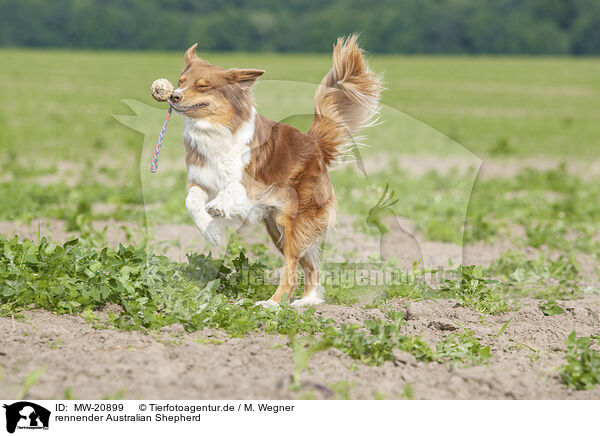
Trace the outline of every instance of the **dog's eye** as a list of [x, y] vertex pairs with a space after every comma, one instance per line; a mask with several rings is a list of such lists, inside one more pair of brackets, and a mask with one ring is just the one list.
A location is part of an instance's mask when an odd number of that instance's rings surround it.
[[208, 89], [209, 87], [210, 86], [204, 83], [200, 82], [201, 83], [196, 83], [196, 85], [197, 89], [202, 90], [204, 89]]

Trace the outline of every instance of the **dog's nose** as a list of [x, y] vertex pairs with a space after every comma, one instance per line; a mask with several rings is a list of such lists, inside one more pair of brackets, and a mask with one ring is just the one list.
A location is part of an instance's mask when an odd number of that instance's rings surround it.
[[177, 90], [175, 90], [172, 95], [171, 98], [171, 100], [175, 103], [176, 103], [180, 102], [183, 98], [183, 94], [181, 91]]

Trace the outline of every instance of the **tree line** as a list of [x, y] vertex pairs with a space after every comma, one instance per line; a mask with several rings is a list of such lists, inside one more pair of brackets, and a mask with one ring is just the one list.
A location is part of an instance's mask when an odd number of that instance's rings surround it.
[[360, 32], [362, 45], [371, 52], [388, 53], [451, 53], [530, 54], [600, 54], [600, 0], [228, 0], [0, 0], [0, 46], [70, 47], [78, 48], [179, 50], [197, 41], [202, 51], [230, 51], [321, 52], [330, 51], [332, 43], [338, 35]]

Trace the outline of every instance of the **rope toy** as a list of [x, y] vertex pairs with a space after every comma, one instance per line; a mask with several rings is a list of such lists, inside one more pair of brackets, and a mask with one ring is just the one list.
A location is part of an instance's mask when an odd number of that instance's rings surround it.
[[173, 93], [174, 89], [173, 85], [169, 81], [168, 79], [162, 78], [154, 81], [151, 86], [151, 92], [152, 96], [156, 101], [163, 102], [167, 101], [169, 103], [169, 107], [159, 135], [153, 156], [150, 166], [150, 172], [155, 174], [158, 169], [158, 160], [160, 149], [164, 140], [167, 128], [172, 112], [173, 106], [171, 101], [169, 100]]

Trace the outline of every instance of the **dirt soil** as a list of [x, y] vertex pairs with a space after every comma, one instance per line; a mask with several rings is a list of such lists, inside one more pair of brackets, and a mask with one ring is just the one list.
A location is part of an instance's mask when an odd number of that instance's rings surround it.
[[[564, 339], [574, 329], [581, 335], [599, 335], [600, 296], [589, 296], [581, 300], [559, 302], [566, 310], [564, 314], [546, 317], [539, 311], [536, 300], [524, 299], [520, 311], [497, 316], [487, 316], [482, 320], [480, 315], [468, 309], [456, 307], [454, 300], [411, 302], [395, 301], [396, 309], [407, 308], [412, 315], [404, 328], [406, 334], [419, 334], [432, 344], [449, 332], [439, 329], [462, 326], [474, 331], [484, 344], [490, 345], [493, 357], [489, 364], [471, 367], [453, 367], [449, 364], [421, 363], [408, 354], [399, 353], [396, 360], [378, 367], [359, 364], [334, 348], [317, 354], [310, 360], [311, 371], [302, 373], [302, 387], [297, 391], [291, 390], [290, 377], [294, 368], [293, 354], [286, 337], [254, 334], [244, 338], [229, 338], [221, 332], [204, 331], [188, 334], [178, 325], [168, 327], [155, 334], [95, 329], [77, 316], [59, 316], [43, 311], [26, 312], [24, 321], [0, 318], [0, 362], [5, 371], [4, 380], [0, 385], [0, 397], [10, 398], [20, 394], [26, 374], [44, 367], [45, 371], [26, 397], [40, 399], [61, 399], [68, 387], [75, 398], [92, 399], [123, 394], [125, 398], [184, 399], [288, 399], [312, 397], [319, 399], [333, 398], [340, 393], [330, 387], [338, 382], [347, 383], [351, 399], [401, 399], [408, 383], [417, 399], [600, 399], [600, 389], [589, 391], [569, 391], [559, 382], [558, 369], [563, 362]], [[322, 304], [317, 312], [341, 324], [383, 317], [379, 309], [366, 309], [359, 305], [345, 307]], [[509, 319], [507, 329], [497, 338], [493, 338]]]
[[[27, 374], [42, 368], [46, 370], [31, 388], [26, 398], [64, 398], [66, 388], [78, 399], [91, 399], [122, 395], [126, 398], [183, 399], [284, 399], [313, 397], [319, 399], [338, 398], [340, 389], [331, 388], [336, 382], [347, 383], [351, 399], [403, 398], [409, 385], [416, 399], [600, 399], [600, 388], [590, 391], [569, 391], [561, 384], [558, 374], [564, 359], [564, 340], [575, 329], [578, 335], [600, 335], [600, 295], [588, 295], [580, 300], [558, 302], [567, 312], [554, 316], [543, 316], [534, 299], [522, 299], [520, 311], [485, 317], [469, 309], [457, 307], [454, 300], [413, 302], [397, 301], [392, 303], [396, 310], [408, 309], [413, 315], [404, 326], [405, 335], [422, 335], [432, 345], [449, 333], [441, 328], [471, 329], [483, 344], [490, 345], [493, 356], [489, 364], [471, 367], [452, 366], [448, 363], [420, 363], [409, 355], [399, 353], [395, 362], [388, 362], [378, 367], [359, 364], [334, 348], [317, 354], [309, 362], [312, 371], [302, 373], [302, 387], [296, 391], [290, 389], [290, 377], [294, 369], [293, 353], [284, 336], [251, 334], [245, 338], [230, 338], [222, 332], [208, 331], [186, 333], [181, 326], [174, 325], [153, 334], [96, 329], [77, 316], [59, 316], [43, 311], [25, 312], [25, 319], [0, 318], [0, 374], [0, 398], [14, 398], [20, 394]], [[420, 247], [426, 266], [441, 266], [456, 263], [487, 265], [512, 246], [511, 240], [503, 240], [494, 245], [474, 244], [462, 248], [458, 245], [424, 241], [410, 222], [400, 217], [398, 231], [391, 239], [403, 247]], [[340, 225], [328, 241], [336, 249], [325, 253], [326, 260], [339, 261], [345, 253], [353, 253], [354, 260], [366, 260], [377, 253], [387, 254], [379, 239], [354, 232], [352, 218], [340, 217]], [[201, 251], [207, 247], [191, 224], [153, 228], [153, 245], [174, 260], [184, 260], [186, 251]], [[60, 242], [71, 238], [61, 221], [43, 219], [26, 225], [0, 221], [0, 233], [8, 236], [15, 234], [36, 240], [39, 222], [41, 234]], [[379, 309], [367, 309], [359, 304], [348, 307], [322, 304], [317, 309], [318, 314], [342, 324], [383, 317]], [[127, 239], [121, 225], [132, 227], [133, 223], [107, 221], [95, 223], [100, 229], [108, 225], [107, 238], [112, 245]], [[594, 261], [585, 257], [581, 260], [585, 277], [597, 285]], [[397, 257], [401, 267], [411, 267], [415, 252], [406, 250]], [[266, 242], [263, 230], [245, 232], [245, 241]], [[496, 175], [492, 164], [482, 170], [486, 176]], [[494, 337], [509, 319], [508, 327], [498, 338]], [[527, 256], [535, 257], [538, 252], [525, 250]], [[410, 161], [405, 161], [406, 167], [414, 167]], [[430, 165], [437, 169], [437, 160]]]
[[[422, 335], [430, 343], [435, 343], [448, 333], [435, 325], [453, 325], [471, 329], [482, 342], [491, 346], [493, 358], [488, 365], [452, 368], [449, 364], [420, 363], [408, 355], [398, 355], [398, 361], [375, 367], [359, 364], [335, 349], [316, 354], [311, 361], [312, 372], [303, 374], [304, 386], [298, 391], [290, 390], [290, 376], [294, 367], [292, 352], [285, 337], [253, 334], [244, 339], [230, 338], [225, 333], [206, 331], [188, 334], [179, 325], [166, 328], [158, 334], [95, 329], [77, 316], [58, 316], [42, 311], [27, 312], [25, 321], [0, 318], [0, 364], [5, 370], [4, 382], [0, 383], [0, 397], [14, 397], [18, 394], [28, 373], [46, 366], [45, 373], [30, 391], [29, 398], [63, 398], [65, 388], [71, 388], [74, 396], [83, 399], [100, 398], [123, 392], [126, 398], [306, 398], [333, 398], [337, 395], [329, 386], [337, 382], [348, 382], [352, 399], [402, 398], [406, 385], [411, 385], [415, 398], [434, 399], [517, 398], [521, 399], [580, 398], [600, 398], [600, 389], [587, 392], [567, 391], [558, 379], [558, 369], [563, 362], [564, 340], [573, 329], [580, 335], [600, 335], [600, 296], [590, 295], [581, 300], [560, 302], [560, 306], [568, 309], [565, 314], [545, 318], [532, 298], [521, 300], [521, 310], [499, 316], [483, 316], [468, 309], [456, 307], [453, 300], [426, 301], [417, 303], [398, 301], [393, 303], [397, 311], [408, 305], [416, 317], [407, 321], [404, 333]], [[389, 236], [398, 246], [407, 247], [407, 231], [424, 253], [430, 253], [432, 258], [424, 260], [430, 265], [448, 266], [448, 261], [488, 265], [503, 252], [513, 247], [507, 239], [492, 245], [474, 244], [462, 248], [454, 244], [425, 241], [410, 221], [400, 218], [402, 230]], [[364, 260], [385, 250], [378, 237], [353, 231], [353, 218], [340, 216], [338, 229], [327, 239], [335, 249], [324, 253], [328, 261], [342, 261], [341, 253], [352, 252], [352, 260]], [[178, 261], [184, 260], [186, 251], [207, 249], [193, 225], [166, 225], [152, 230], [154, 249]], [[349, 307], [322, 304], [318, 308], [318, 313], [339, 323], [357, 323], [384, 315], [377, 309], [366, 309], [359, 304]], [[37, 239], [38, 221], [28, 224], [0, 222], [0, 233]], [[40, 220], [41, 234], [63, 242], [71, 237], [59, 220]], [[107, 226], [107, 239], [113, 246], [126, 239], [121, 225], [131, 228], [134, 224], [108, 221], [95, 223], [100, 228]], [[580, 256], [585, 280], [597, 285], [593, 259]], [[266, 237], [261, 232], [247, 230], [242, 233], [246, 242], [266, 242]], [[398, 257], [400, 267], [410, 268], [413, 260], [409, 249]], [[510, 318], [506, 331], [498, 339], [492, 338]], [[537, 250], [525, 249], [527, 257], [537, 257]], [[218, 345], [211, 343], [212, 338], [225, 342]]]

